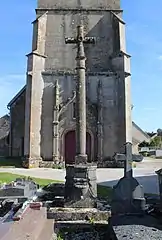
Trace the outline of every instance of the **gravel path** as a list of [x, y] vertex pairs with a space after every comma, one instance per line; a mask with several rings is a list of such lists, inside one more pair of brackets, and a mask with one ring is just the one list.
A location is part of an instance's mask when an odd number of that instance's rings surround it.
[[162, 227], [160, 223], [158, 220], [150, 216], [138, 217], [128, 216], [125, 216], [121, 217], [115, 217], [112, 221], [113, 228], [118, 240], [131, 240], [129, 239], [138, 240], [161, 240], [162, 238]]

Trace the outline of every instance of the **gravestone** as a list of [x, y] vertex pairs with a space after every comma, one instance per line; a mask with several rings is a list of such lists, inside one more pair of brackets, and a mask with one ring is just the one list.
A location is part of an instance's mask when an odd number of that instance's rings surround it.
[[120, 179], [116, 186], [115, 185], [113, 189], [112, 208], [112, 213], [115, 214], [141, 214], [144, 212], [145, 208], [145, 201], [143, 188], [133, 176], [132, 169], [132, 144], [130, 143], [126, 143], [125, 150], [125, 154], [120, 154], [119, 157], [121, 161], [121, 158], [124, 162], [124, 177]]
[[30, 179], [18, 178], [16, 180], [8, 184], [3, 185], [0, 190], [0, 199], [9, 198], [16, 198], [23, 197], [29, 199], [27, 198], [31, 198], [36, 194], [37, 190], [37, 184]]

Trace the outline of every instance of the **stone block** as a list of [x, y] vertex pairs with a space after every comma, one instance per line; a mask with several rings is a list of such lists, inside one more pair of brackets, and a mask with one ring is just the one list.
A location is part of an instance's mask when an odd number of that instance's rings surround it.
[[89, 220], [93, 219], [93, 221], [98, 221], [103, 220], [107, 221], [111, 215], [111, 212], [109, 211], [101, 211], [95, 208], [51, 208], [47, 210], [47, 218], [49, 219], [53, 219], [56, 221], [70, 221], [85, 220], [89, 221]]
[[95, 199], [97, 196], [96, 172], [96, 170], [97, 166], [95, 165], [87, 164], [81, 165], [77, 165], [73, 164], [75, 165], [67, 165], [66, 168], [66, 172], [65, 193], [65, 198], [66, 206], [85, 207], [95, 207], [96, 203], [95, 204]]
[[109, 238], [110, 232], [108, 226], [108, 221], [99, 221], [95, 222], [87, 221], [56, 221], [54, 225], [54, 230], [56, 237], [56, 238], [60, 235], [61, 235], [63, 239], [69, 239], [73, 240], [80, 239], [88, 239], [103, 240], [107, 239], [107, 240], [111, 239]]

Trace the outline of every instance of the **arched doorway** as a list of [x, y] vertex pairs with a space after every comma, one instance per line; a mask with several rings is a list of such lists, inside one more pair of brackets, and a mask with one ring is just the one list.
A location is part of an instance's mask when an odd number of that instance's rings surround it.
[[[75, 140], [76, 138], [74, 129], [73, 131], [70, 131], [66, 133], [65, 138], [65, 163], [67, 164], [71, 164], [75, 162], [76, 148], [76, 142]], [[91, 161], [91, 153], [92, 155], [91, 150], [91, 136], [87, 131], [86, 138], [86, 152], [88, 156], [88, 161]]]

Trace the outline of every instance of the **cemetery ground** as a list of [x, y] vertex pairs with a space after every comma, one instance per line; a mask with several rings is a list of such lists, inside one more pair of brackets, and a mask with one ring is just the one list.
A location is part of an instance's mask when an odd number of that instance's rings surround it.
[[[6, 166], [2, 168], [0, 168], [0, 181], [4, 181], [6, 182], [11, 181], [15, 179], [16, 175], [20, 175], [29, 176], [35, 180], [39, 185], [46, 185], [50, 183], [51, 182], [63, 182], [65, 179], [65, 170], [63, 169], [53, 169], [39, 168], [33, 169], [13, 168]], [[156, 159], [144, 158], [143, 162], [137, 163], [135, 165], [134, 171], [134, 175], [137, 179], [141, 185], [143, 185], [144, 190], [145, 194], [151, 194], [155, 195], [159, 193], [158, 179], [156, 173], [154, 172], [162, 167], [162, 159]], [[119, 179], [123, 177], [124, 171], [123, 169], [114, 169], [106, 168], [104, 169], [97, 169], [97, 181], [98, 185], [103, 187], [99, 187], [100, 194], [102, 195], [106, 195], [111, 196], [112, 187], [117, 183]]]
[[[12, 239], [16, 239], [17, 236], [15, 232], [19, 232], [20, 239], [24, 240], [30, 238], [42, 240], [45, 239], [50, 239], [53, 232], [53, 219], [46, 219], [45, 209], [43, 207], [40, 211], [35, 211], [31, 209], [28, 209], [21, 221], [11, 224], [0, 225], [0, 239], [8, 240], [11, 235], [16, 237]], [[19, 177], [30, 177], [38, 184], [42, 187], [52, 182], [57, 183], [64, 182], [65, 178], [65, 169], [44, 169], [46, 168], [29, 169], [5, 167], [6, 168], [0, 168], [0, 183], [5, 182], [7, 183], [12, 181]], [[121, 224], [115, 225], [117, 223], [113, 222], [115, 233], [121, 239], [135, 239], [133, 238], [129, 238], [129, 236], [136, 236], [138, 232], [140, 238], [134, 238], [137, 239], [161, 239], [161, 228], [157, 227], [152, 218], [150, 220], [145, 219], [139, 225], [139, 218], [129, 218], [129, 223], [125, 222]], [[158, 180], [155, 171], [159, 169], [162, 165], [162, 160], [159, 160], [156, 162], [149, 159], [145, 159], [142, 163], [137, 163], [134, 169], [134, 175], [141, 184], [143, 185], [145, 193], [149, 195], [154, 194], [158, 194]], [[124, 169], [97, 169], [98, 197], [102, 199], [105, 199], [108, 204], [111, 200], [112, 194], [112, 188], [124, 174]], [[147, 238], [144, 236], [152, 236], [152, 238]], [[132, 222], [131, 224], [130, 219]]]
[[[19, 174], [14, 174], [6, 172], [1, 172], [0, 175], [0, 184], [3, 183], [11, 183], [9, 182], [16, 180], [14, 179], [18, 178], [26, 177], [25, 175]], [[112, 188], [110, 187], [98, 185], [98, 189], [97, 187], [99, 197], [105, 198], [109, 200], [111, 200], [112, 192]], [[59, 180], [44, 179], [40, 178], [36, 178], [32, 177], [32, 179], [32, 180], [38, 184], [39, 184], [40, 187], [43, 187], [51, 183], [59, 183], [64, 182]], [[27, 176], [30, 177], [32, 176]]]
[[[37, 169], [26, 169], [22, 168], [17, 164], [13, 169], [13, 160], [8, 162], [9, 165], [7, 166], [4, 164], [0, 170], [0, 183], [4, 182], [8, 183], [16, 179], [16, 177], [29, 176], [41, 186], [45, 186], [52, 182], [63, 182], [65, 179], [65, 169], [45, 169], [41, 168]], [[161, 168], [162, 164], [162, 160], [154, 160], [158, 162], [154, 162], [149, 159], [142, 163], [136, 163], [132, 166], [135, 166], [134, 171], [135, 176], [139, 182], [143, 185], [145, 193], [151, 195], [157, 195], [159, 191], [158, 184], [158, 180], [155, 171]], [[112, 188], [124, 174], [123, 169], [112, 169], [97, 169], [97, 179], [99, 195], [104, 196], [111, 197]]]

